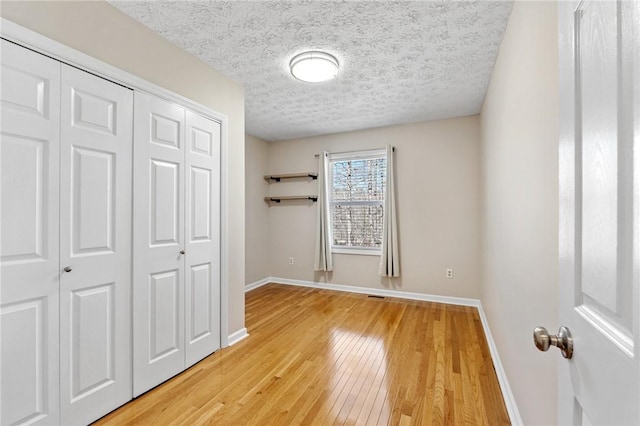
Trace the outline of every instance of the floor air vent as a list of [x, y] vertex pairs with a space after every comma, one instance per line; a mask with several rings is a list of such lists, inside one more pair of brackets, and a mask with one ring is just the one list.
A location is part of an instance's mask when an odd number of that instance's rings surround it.
[[385, 299], [385, 297], [384, 296], [374, 295], [369, 295], [366, 297], [380, 299]]

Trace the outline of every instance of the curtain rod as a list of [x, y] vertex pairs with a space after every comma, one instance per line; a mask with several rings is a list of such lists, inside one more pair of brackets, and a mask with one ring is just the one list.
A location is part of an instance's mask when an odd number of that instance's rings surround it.
[[[342, 154], [356, 152], [360, 152], [371, 151], [379, 149], [385, 149], [383, 148], [374, 148], [372, 149], [365, 149], [349, 151], [337, 152], [331, 152], [331, 154]], [[320, 154], [315, 154], [314, 156], [315, 158], [319, 158], [320, 156]], [[392, 147], [392, 151], [395, 152], [396, 148], [394, 147]]]

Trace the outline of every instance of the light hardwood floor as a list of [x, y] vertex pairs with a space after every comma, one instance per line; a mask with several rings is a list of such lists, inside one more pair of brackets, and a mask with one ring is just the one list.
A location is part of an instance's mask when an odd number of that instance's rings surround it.
[[376, 424], [402, 425], [407, 424], [466, 424], [503, 425], [509, 421], [477, 310], [473, 308], [389, 298], [383, 299], [356, 294], [269, 284], [246, 294], [246, 322], [250, 336], [232, 347], [221, 350], [181, 374], [101, 419], [98, 425], [155, 424], [283, 425]]

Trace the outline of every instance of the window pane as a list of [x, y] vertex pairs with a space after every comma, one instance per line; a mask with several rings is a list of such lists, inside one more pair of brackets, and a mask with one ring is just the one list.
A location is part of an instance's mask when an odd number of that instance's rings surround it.
[[363, 205], [331, 204], [331, 215], [333, 226], [333, 246], [344, 247], [355, 247], [380, 248], [382, 243], [383, 211], [382, 203], [374, 205]]
[[332, 201], [336, 202], [343, 201], [365, 201], [374, 200], [384, 201], [384, 195], [386, 172], [386, 158], [381, 158], [358, 159], [343, 161], [336, 161], [332, 162]]

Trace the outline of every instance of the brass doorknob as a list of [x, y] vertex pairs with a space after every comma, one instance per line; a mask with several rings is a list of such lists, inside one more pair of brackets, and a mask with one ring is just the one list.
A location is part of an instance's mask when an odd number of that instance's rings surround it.
[[72, 270], [72, 268], [68, 266], [67, 266], [63, 268], [64, 272], [71, 272]]
[[573, 352], [573, 340], [570, 332], [568, 328], [564, 326], [560, 327], [557, 335], [550, 335], [546, 328], [539, 326], [534, 329], [533, 336], [535, 346], [541, 351], [547, 351], [550, 346], [555, 346], [560, 349], [564, 358], [571, 359]]
[[185, 250], [180, 250], [179, 254], [180, 253], [182, 255], [184, 255], [186, 253]]

